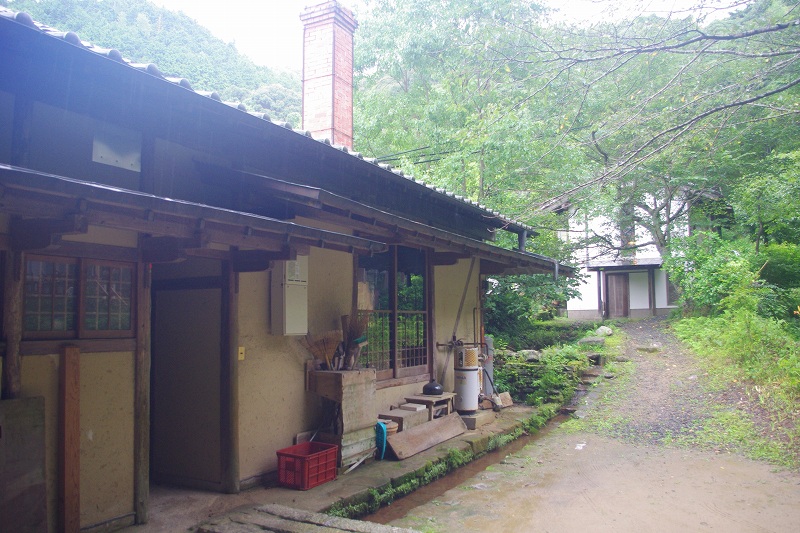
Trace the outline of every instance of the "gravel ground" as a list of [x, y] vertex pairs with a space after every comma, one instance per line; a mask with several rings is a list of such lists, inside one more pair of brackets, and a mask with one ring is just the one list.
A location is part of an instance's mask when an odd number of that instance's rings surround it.
[[[721, 408], [739, 416], [744, 412], [761, 416], [739, 383], [721, 390], [703, 371], [696, 358], [670, 333], [664, 320], [650, 319], [625, 323], [620, 326], [627, 337], [623, 359], [630, 360], [609, 367], [600, 384], [578, 401], [577, 419], [556, 426], [505, 459], [464, 481], [458, 486], [424, 500], [390, 525], [414, 528], [427, 533], [503, 531], [508, 532], [681, 532], [692, 531], [757, 532], [800, 532], [800, 473], [746, 458], [731, 446], [719, 445], [703, 448], [691, 445], [691, 437], [700, 434]], [[767, 419], [756, 425], [769, 426]]]
[[666, 328], [665, 319], [655, 318], [621, 324], [621, 328], [628, 337], [622, 360], [634, 363], [635, 369], [623, 401], [614, 401], [610, 407], [619, 420], [609, 432], [612, 436], [661, 445], [668, 439], [692, 433], [709, 414], [708, 406], [718, 400], [717, 395], [707, 392], [707, 377], [699, 368], [696, 360]]

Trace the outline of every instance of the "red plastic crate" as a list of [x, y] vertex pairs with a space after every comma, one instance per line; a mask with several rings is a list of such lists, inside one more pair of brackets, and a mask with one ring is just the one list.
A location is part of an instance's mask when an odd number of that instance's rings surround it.
[[306, 490], [329, 481], [335, 479], [337, 474], [337, 467], [338, 445], [312, 441], [285, 448], [277, 451], [279, 484], [293, 489]]

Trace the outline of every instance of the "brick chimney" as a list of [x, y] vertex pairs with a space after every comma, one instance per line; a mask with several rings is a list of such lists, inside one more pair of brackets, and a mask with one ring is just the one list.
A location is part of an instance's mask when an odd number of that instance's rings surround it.
[[334, 144], [353, 148], [353, 36], [357, 23], [351, 11], [343, 7], [335, 0], [330, 0], [313, 6], [306, 7], [300, 16], [304, 26], [303, 71], [302, 75], [303, 93], [302, 105], [303, 129], [310, 131], [314, 138], [327, 138]]

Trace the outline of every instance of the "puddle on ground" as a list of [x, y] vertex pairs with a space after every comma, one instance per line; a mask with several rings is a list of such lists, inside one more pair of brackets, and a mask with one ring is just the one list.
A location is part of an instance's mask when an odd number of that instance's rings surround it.
[[386, 524], [404, 517], [417, 507], [436, 499], [447, 491], [456, 487], [468, 481], [473, 477], [481, 473], [491, 466], [501, 462], [511, 455], [519, 451], [527, 445], [532, 443], [543, 437], [570, 417], [566, 415], [557, 415], [535, 434], [523, 436], [503, 447], [488, 453], [482, 457], [467, 464], [442, 478], [420, 488], [415, 491], [370, 515], [360, 518], [362, 520], [380, 524]]

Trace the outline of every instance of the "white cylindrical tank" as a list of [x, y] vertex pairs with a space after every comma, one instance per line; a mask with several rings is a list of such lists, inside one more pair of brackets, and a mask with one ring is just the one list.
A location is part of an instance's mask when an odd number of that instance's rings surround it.
[[454, 400], [455, 408], [459, 413], [471, 413], [477, 410], [479, 406], [480, 384], [480, 370], [479, 361], [480, 349], [473, 347], [468, 348], [462, 347], [458, 347], [454, 370], [455, 384], [455, 390], [456, 396]]
[[454, 401], [455, 409], [460, 413], [471, 413], [477, 410], [479, 405], [478, 403], [480, 387], [478, 377], [479, 368], [455, 368], [455, 391], [456, 395]]

